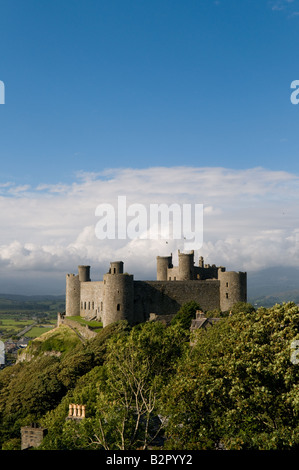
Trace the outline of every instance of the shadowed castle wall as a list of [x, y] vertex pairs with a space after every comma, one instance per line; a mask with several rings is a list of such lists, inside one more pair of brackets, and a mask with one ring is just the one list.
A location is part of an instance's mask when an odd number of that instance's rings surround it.
[[198, 302], [203, 310], [212, 310], [220, 307], [220, 282], [216, 280], [209, 280], [205, 281], [198, 281], [194, 282], [188, 281], [134, 281], [134, 316], [137, 322], [148, 321], [150, 313], [155, 313], [159, 315], [163, 315], [176, 314], [182, 305], [192, 300]]

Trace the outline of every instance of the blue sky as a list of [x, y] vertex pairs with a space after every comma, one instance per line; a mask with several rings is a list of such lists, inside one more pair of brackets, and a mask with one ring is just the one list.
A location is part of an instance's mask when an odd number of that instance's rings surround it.
[[299, 39], [299, 1], [182, 0], [71, 0], [2, 0], [0, 20], [0, 78], [6, 86], [5, 105], [0, 106], [0, 134], [1, 180], [29, 184], [71, 181], [77, 170], [97, 172], [110, 167], [137, 167], [187, 165], [244, 168], [261, 166], [271, 169], [280, 169], [299, 173], [298, 149], [299, 108], [290, 103], [290, 82], [299, 78], [297, 51]]
[[0, 6], [0, 79], [5, 85], [5, 104], [0, 105], [0, 213], [2, 224], [0, 234], [0, 291], [28, 293], [63, 293], [65, 272], [73, 272], [78, 264], [95, 264], [98, 276], [114, 258], [128, 260], [128, 270], [143, 278], [152, 278], [155, 270], [155, 256], [166, 248], [158, 244], [127, 243], [123, 246], [101, 242], [95, 238], [95, 209], [99, 203], [115, 203], [118, 195], [126, 195], [129, 202], [186, 202], [204, 204], [204, 244], [202, 252], [208, 262], [225, 265], [230, 269], [256, 270], [283, 264], [299, 266], [299, 221], [298, 217], [299, 187], [299, 106], [291, 103], [291, 82], [299, 79], [298, 53], [299, 35], [299, 0], [2, 0]]

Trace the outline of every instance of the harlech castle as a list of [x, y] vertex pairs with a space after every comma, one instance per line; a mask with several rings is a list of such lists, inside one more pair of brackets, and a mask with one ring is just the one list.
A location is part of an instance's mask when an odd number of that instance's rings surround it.
[[171, 315], [176, 314], [180, 307], [185, 303], [192, 300], [198, 302], [204, 311], [218, 309], [228, 311], [237, 301], [247, 301], [247, 272], [229, 272], [223, 267], [216, 267], [216, 265], [205, 265], [201, 256], [196, 267], [194, 260], [194, 251], [183, 253], [178, 251], [178, 266], [172, 266], [172, 255], [164, 257], [157, 256], [157, 280], [153, 281], [134, 280], [134, 276], [124, 272], [124, 265], [122, 261], [111, 262], [109, 272], [103, 276], [103, 281], [90, 281], [90, 266], [78, 266], [78, 275], [72, 274], [66, 274], [66, 317], [81, 316], [87, 319], [95, 319], [102, 322], [104, 327], [119, 320], [127, 320], [131, 325], [149, 320], [151, 314], [160, 315]]

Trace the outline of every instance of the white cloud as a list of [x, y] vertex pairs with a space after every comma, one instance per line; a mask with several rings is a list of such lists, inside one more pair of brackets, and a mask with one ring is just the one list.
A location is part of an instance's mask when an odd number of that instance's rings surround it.
[[[294, 0], [271, 0], [270, 3], [271, 9], [274, 11], [279, 11], [286, 10], [290, 8], [294, 2]], [[291, 16], [293, 15], [292, 13]]]
[[[98, 240], [95, 234], [95, 226], [99, 219], [95, 214], [96, 207], [102, 203], [117, 204], [118, 195], [126, 195], [127, 204], [140, 203], [147, 206], [152, 203], [204, 204], [204, 246], [197, 255], [203, 255], [207, 263], [223, 265], [229, 269], [250, 270], [283, 264], [293, 266], [298, 265], [298, 246], [299, 220], [298, 215], [299, 185], [297, 176], [283, 171], [272, 171], [261, 168], [238, 170], [222, 168], [195, 168], [183, 167], [136, 169], [115, 169], [96, 174], [81, 172], [72, 184], [42, 185], [35, 188], [24, 186], [14, 187], [12, 183], [1, 184], [0, 207], [2, 226], [0, 237], [0, 282], [4, 286], [7, 279], [18, 279], [18, 286], [23, 278], [34, 283], [44, 278], [49, 287], [51, 282], [61, 286], [60, 291], [64, 290], [64, 275], [68, 272], [74, 272], [79, 264], [91, 264], [93, 279], [100, 279], [109, 266], [109, 261], [121, 259], [125, 262], [125, 270], [134, 273], [136, 279], [154, 278], [156, 254], [168, 254], [182, 248], [183, 241], [169, 240]], [[47, 284], [42, 290], [47, 293]]]

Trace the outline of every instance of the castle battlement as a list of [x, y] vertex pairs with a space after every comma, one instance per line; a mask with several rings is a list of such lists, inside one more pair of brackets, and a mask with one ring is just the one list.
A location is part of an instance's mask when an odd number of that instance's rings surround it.
[[127, 320], [131, 325], [149, 320], [151, 314], [160, 315], [174, 315], [184, 303], [193, 300], [199, 303], [203, 311], [218, 309], [224, 311], [230, 310], [237, 301], [247, 301], [247, 276], [245, 272], [226, 271], [226, 267], [207, 264], [204, 264], [203, 256], [199, 258], [197, 266], [194, 261], [194, 251], [183, 253], [178, 251], [178, 266], [173, 265], [172, 254], [168, 256], [157, 256], [157, 279], [152, 281], [135, 281], [134, 276], [124, 272], [124, 261], [111, 262], [109, 270], [103, 277], [103, 281], [90, 281], [90, 266], [78, 266], [78, 274], [66, 274], [66, 316], [70, 317], [79, 315], [88, 319], [95, 319], [103, 322], [104, 327], [111, 323], [121, 320]]

